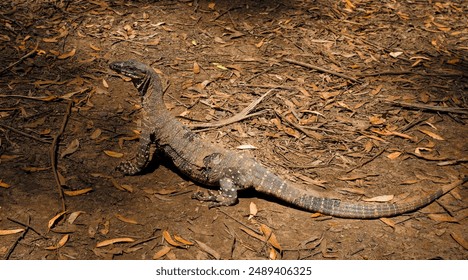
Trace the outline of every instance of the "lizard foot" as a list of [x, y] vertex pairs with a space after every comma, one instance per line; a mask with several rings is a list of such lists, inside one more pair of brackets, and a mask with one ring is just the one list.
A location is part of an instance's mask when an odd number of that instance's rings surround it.
[[231, 206], [237, 203], [237, 198], [235, 197], [230, 197], [224, 196], [220, 193], [221, 194], [214, 194], [210, 191], [208, 191], [208, 195], [202, 192], [197, 192], [192, 195], [192, 198], [196, 199], [200, 201], [211, 202], [208, 206], [210, 208], [218, 207], [223, 206]]

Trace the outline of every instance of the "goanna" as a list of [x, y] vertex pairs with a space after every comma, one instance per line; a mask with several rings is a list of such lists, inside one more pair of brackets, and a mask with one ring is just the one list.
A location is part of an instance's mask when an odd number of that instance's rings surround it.
[[221, 187], [216, 195], [210, 192], [206, 196], [201, 192], [194, 193], [194, 197], [203, 201], [211, 201], [210, 207], [233, 205], [237, 203], [239, 190], [252, 187], [257, 191], [273, 196], [303, 209], [313, 212], [318, 212], [337, 217], [366, 219], [393, 216], [416, 210], [428, 204], [466, 181], [466, 178], [440, 188], [427, 196], [402, 203], [361, 203], [343, 202], [337, 199], [317, 197], [291, 183], [284, 180], [271, 172], [252, 158], [223, 148], [203, 140], [196, 134], [183, 125], [166, 109], [163, 99], [163, 91], [160, 79], [156, 72], [148, 65], [134, 60], [117, 61], [110, 64], [111, 69], [130, 78], [140, 95], [142, 108], [142, 129], [138, 151], [135, 160], [123, 162], [116, 168], [127, 175], [134, 175], [142, 171], [148, 163], [150, 158], [150, 145], [155, 144], [158, 150], [166, 155], [181, 172], [193, 180], [205, 185]]

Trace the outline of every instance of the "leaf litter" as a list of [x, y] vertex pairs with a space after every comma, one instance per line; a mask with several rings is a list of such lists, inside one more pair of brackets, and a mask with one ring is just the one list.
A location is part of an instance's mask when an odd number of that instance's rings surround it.
[[[31, 2], [30, 7], [14, 2], [0, 4], [7, 11], [17, 4], [15, 12], [1, 20], [11, 28], [1, 29], [5, 44], [4, 93], [0, 96], [1, 108], [17, 108], [10, 110], [0, 109], [0, 124], [11, 124], [11, 128], [0, 126], [2, 150], [0, 187], [19, 202], [24, 184], [33, 185], [43, 181], [50, 168], [49, 161], [41, 156], [50, 152], [46, 144], [59, 129], [64, 100], [74, 101], [70, 121], [60, 138], [57, 172], [68, 208], [51, 219], [35, 217], [50, 229], [79, 221], [78, 230], [66, 235], [50, 232], [54, 239], [43, 244], [51, 253], [69, 249], [68, 240], [104, 245], [90, 253], [76, 248], [79, 258], [195, 258], [206, 257], [218, 259], [230, 255], [234, 258], [403, 258], [410, 255], [428, 259], [448, 246], [453, 255], [443, 253], [445, 258], [466, 258], [466, 237], [460, 229], [467, 223], [462, 214], [465, 190], [456, 190], [439, 201], [445, 210], [434, 204], [420, 211], [429, 218], [396, 222], [394, 218], [382, 219], [382, 226], [391, 226], [394, 232], [378, 232], [381, 228], [370, 221], [343, 221], [312, 213], [302, 213], [275, 203], [241, 196], [239, 208], [224, 208], [234, 219], [227, 219], [193, 201], [174, 187], [182, 185], [185, 191], [194, 187], [163, 168], [139, 176], [121, 177], [111, 172], [122, 158], [134, 155], [136, 145], [139, 107], [134, 100], [134, 87], [109, 75], [104, 62], [118, 58], [120, 52], [152, 63], [169, 85], [166, 102], [174, 113], [201, 130], [202, 137], [253, 155], [275, 172], [309, 188], [314, 184], [331, 193], [335, 184], [341, 199], [369, 199], [375, 202], [401, 199], [401, 193], [411, 197], [466, 173], [466, 152], [460, 140], [466, 139], [466, 102], [462, 95], [464, 80], [461, 70], [465, 62], [462, 53], [466, 32], [460, 23], [466, 21], [466, 15], [458, 3], [403, 3], [383, 5], [379, 1], [289, 2], [278, 6], [257, 2], [247, 6], [235, 1], [229, 4], [200, 2], [197, 8], [185, 0], [172, 4], [178, 8], [166, 13], [167, 6], [150, 6], [142, 13], [138, 3], [98, 1], [78, 1], [51, 11], [42, 1]], [[406, 227], [420, 228], [419, 235], [434, 242], [434, 250], [422, 251], [412, 248], [399, 248], [397, 243], [380, 244], [378, 250], [368, 249], [376, 238], [398, 239], [412, 237], [399, 235]], [[129, 236], [152, 235], [152, 220], [178, 234], [163, 234], [165, 243], [150, 241], [128, 251], [133, 241], [123, 242], [113, 238], [98, 242], [105, 236]], [[121, 217], [123, 222], [110, 225], [117, 206], [140, 214]], [[30, 207], [26, 198], [21, 206], [10, 205], [3, 215], [24, 212]], [[287, 249], [308, 240], [315, 240], [308, 251]], [[41, 201], [55, 199], [55, 192], [40, 188]], [[140, 201], [154, 195], [168, 198], [153, 205]], [[310, 236], [310, 228], [328, 234], [317, 241]], [[227, 248], [223, 239], [227, 226], [233, 243]], [[4, 216], [0, 216], [0, 228], [11, 228]], [[29, 22], [34, 33], [14, 23]], [[355, 251], [354, 240], [362, 240], [363, 250]], [[36, 216], [50, 217], [59, 211], [55, 209]], [[361, 230], [371, 225], [378, 236]], [[79, 230], [83, 223], [90, 230], [93, 234]], [[187, 219], [194, 231], [185, 231]], [[441, 234], [432, 235], [433, 224]], [[201, 29], [200, 35], [192, 30], [195, 25]], [[242, 209], [246, 214], [236, 214], [235, 209]], [[332, 226], [338, 228], [337, 233], [328, 230]], [[44, 16], [51, 21], [36, 21]], [[272, 90], [264, 99], [265, 89]], [[377, 34], [370, 26], [380, 28]]]

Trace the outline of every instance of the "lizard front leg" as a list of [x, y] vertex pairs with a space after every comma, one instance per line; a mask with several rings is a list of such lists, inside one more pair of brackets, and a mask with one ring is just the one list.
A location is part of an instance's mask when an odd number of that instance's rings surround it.
[[126, 175], [134, 175], [141, 172], [147, 165], [149, 161], [150, 155], [151, 136], [150, 133], [143, 133], [140, 138], [139, 147], [136, 157], [133, 161], [124, 161], [119, 164], [116, 168], [119, 172], [120, 171]]
[[202, 192], [193, 193], [192, 197], [201, 201], [210, 201], [209, 208], [217, 207], [222, 206], [232, 206], [238, 202], [237, 193], [238, 189], [232, 180], [227, 178], [224, 178], [219, 181], [220, 185], [220, 189], [217, 195], [212, 193], [213, 192], [208, 192], [209, 195], [207, 196]]

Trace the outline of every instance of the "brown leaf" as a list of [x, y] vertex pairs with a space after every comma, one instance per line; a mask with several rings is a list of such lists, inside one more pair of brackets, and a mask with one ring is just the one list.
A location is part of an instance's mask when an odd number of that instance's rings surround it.
[[23, 230], [25, 229], [11, 229], [7, 230], [0, 230], [0, 236], [14, 234], [21, 232], [25, 231]]
[[117, 243], [130, 243], [135, 241], [133, 238], [123, 237], [122, 238], [118, 238], [110, 239], [99, 242], [96, 244], [96, 248], [102, 247]]
[[117, 158], [121, 158], [123, 157], [123, 153], [121, 153], [113, 151], [108, 150], [104, 150], [104, 153], [109, 156], [112, 157]]
[[341, 94], [341, 92], [337, 91], [333, 91], [335, 92], [320, 92], [319, 94], [321, 98], [326, 100], [337, 96]]
[[272, 246], [280, 251], [282, 251], [282, 250], [281, 246], [277, 240], [275, 235], [269, 227], [264, 224], [261, 224], [260, 227], [261, 230], [267, 239], [268, 243], [272, 245]]
[[63, 236], [56, 245], [52, 245], [52, 246], [45, 247], [46, 250], [55, 250], [60, 248], [64, 246], [69, 239], [70, 234], [67, 234]]
[[94, 130], [90, 137], [93, 140], [97, 139], [102, 133], [102, 130], [98, 128]]
[[60, 157], [63, 158], [68, 155], [72, 154], [77, 151], [78, 147], [79, 149], [79, 144], [80, 144], [78, 139], [74, 139], [69, 143], [63, 152], [62, 152]]
[[212, 256], [216, 259], [219, 260], [221, 257], [221, 255], [215, 250], [210, 247], [204, 243], [197, 240], [195, 240], [199, 247], [204, 251]]
[[191, 246], [195, 244], [194, 243], [183, 238], [175, 234], [174, 235], [174, 239], [179, 242], [183, 244]]
[[93, 188], [89, 187], [90, 188], [86, 188], [78, 190], [70, 191], [66, 190], [62, 191], [68, 196], [76, 196], [88, 193], [89, 192], [93, 191]]
[[152, 258], [155, 260], [157, 260], [161, 258], [168, 253], [171, 249], [170, 247], [166, 246], [164, 246], [164, 247], [155, 253]]
[[163, 232], [163, 236], [166, 241], [167, 242], [171, 245], [176, 247], [180, 247], [184, 248], [186, 247], [185, 245], [174, 240], [172, 238], [170, 234], [167, 230], [164, 230]]
[[380, 218], [381, 221], [387, 225], [393, 228], [395, 228], [396, 224], [395, 222], [388, 218]]
[[126, 223], [133, 224], [139, 224], [136, 220], [129, 218], [123, 216], [119, 214], [115, 214], [115, 217], [121, 221]]
[[50, 169], [50, 167], [21, 167], [21, 169], [27, 172], [35, 172], [42, 171]]
[[382, 90], [383, 86], [384, 85], [380, 85], [378, 86], [369, 93], [374, 96], [376, 95]]
[[437, 222], [450, 222], [456, 223], [460, 222], [454, 217], [444, 214], [428, 214], [428, 217], [433, 220]]
[[433, 138], [433, 139], [440, 140], [446, 140], [443, 137], [435, 133], [425, 129], [421, 129], [420, 127], [419, 131]]
[[278, 255], [277, 251], [273, 248], [270, 248], [269, 253], [269, 259], [274, 260], [278, 259]]
[[4, 181], [0, 179], [0, 187], [3, 188], [7, 188], [12, 187], [10, 185], [4, 182], [2, 182]]
[[76, 212], [72, 212], [69, 216], [67, 220], [67, 221], [69, 224], [73, 224], [74, 222], [78, 217], [80, 215], [86, 213], [83, 211], [74, 211]]
[[58, 219], [62, 217], [67, 211], [62, 211], [64, 212], [61, 212], [56, 215], [51, 219], [49, 220], [48, 225], [48, 229], [50, 229], [54, 226]]
[[249, 206], [249, 209], [250, 211], [248, 219], [250, 220], [251, 219], [255, 216], [256, 216], [256, 215], [258, 211], [257, 207], [255, 203], [251, 202]]
[[394, 195], [381, 195], [383, 196], [378, 196], [370, 198], [363, 198], [364, 201], [371, 202], [386, 202], [391, 201], [394, 197]]
[[450, 234], [454, 240], [458, 243], [466, 250], [468, 250], [468, 242], [463, 236], [460, 232], [451, 232]]
[[263, 236], [253, 231], [248, 228], [242, 226], [238, 228], [243, 231], [249, 235], [261, 241], [265, 242], [266, 240], [267, 239]]
[[195, 74], [199, 74], [200, 72], [200, 67], [198, 63], [196, 62], [194, 62], [193, 65], [193, 73]]
[[60, 59], [66, 59], [75, 55], [76, 51], [76, 49], [71, 50], [70, 52], [66, 53], [64, 53], [58, 56], [57, 58]]
[[386, 156], [388, 157], [388, 158], [393, 160], [399, 157], [402, 153], [400, 152], [394, 152]]

